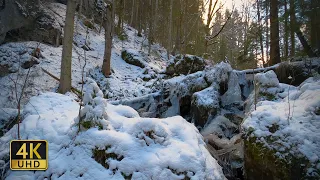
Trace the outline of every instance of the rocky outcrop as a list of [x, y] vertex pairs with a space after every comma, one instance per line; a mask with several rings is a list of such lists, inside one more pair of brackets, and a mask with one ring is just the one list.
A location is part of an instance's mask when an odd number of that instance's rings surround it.
[[205, 66], [205, 61], [201, 58], [197, 56], [191, 55], [178, 55], [174, 57], [173, 61], [172, 61], [167, 65], [166, 74], [168, 75], [172, 75], [176, 74], [178, 75], [183, 74], [185, 75], [193, 73], [204, 70]]
[[122, 51], [121, 54], [122, 59], [128, 63], [129, 64], [130, 64], [143, 68], [145, 67], [144, 61], [142, 60], [142, 56], [138, 51], [131, 49], [126, 49]]
[[29, 0], [25, 1], [19, 0], [13, 1], [5, 1], [6, 3], [4, 9], [0, 10], [0, 43], [7, 41], [22, 41], [20, 40], [29, 41], [36, 41], [53, 45], [58, 46], [62, 44], [63, 30], [65, 14], [66, 7], [62, 4], [58, 3], [51, 3], [45, 2], [40, 6], [39, 0]]
[[[1, 37], [0, 39], [4, 40], [5, 35], [8, 31], [31, 25], [34, 20], [38, 17], [39, 17], [40, 7], [40, 1], [38, 0], [5, 0], [2, 8], [0, 11], [0, 33]], [[1, 44], [3, 42], [1, 41], [0, 41]]]

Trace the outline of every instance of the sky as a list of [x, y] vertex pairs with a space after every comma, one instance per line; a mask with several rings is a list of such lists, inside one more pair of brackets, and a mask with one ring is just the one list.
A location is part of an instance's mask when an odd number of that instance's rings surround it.
[[[232, 9], [234, 4], [234, 7], [238, 9], [240, 12], [242, 7], [241, 7], [245, 2], [246, 4], [255, 1], [253, 0], [218, 0], [218, 3], [216, 9], [220, 7], [219, 6], [220, 4], [224, 5], [221, 11], [221, 12], [225, 12], [223, 11], [228, 8], [228, 9]], [[203, 0], [205, 5], [206, 5], [206, 9], [205, 14], [203, 17], [204, 19], [205, 24], [206, 22], [207, 17], [207, 12], [209, 5], [209, 0]], [[213, 0], [213, 5], [215, 2], [215, 0]]]

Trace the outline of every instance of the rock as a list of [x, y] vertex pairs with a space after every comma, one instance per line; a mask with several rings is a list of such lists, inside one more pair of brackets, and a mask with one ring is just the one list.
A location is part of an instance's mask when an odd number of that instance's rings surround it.
[[228, 113], [224, 114], [224, 117], [228, 118], [231, 122], [239, 126], [242, 122], [244, 118], [245, 117], [242, 117], [239, 115], [232, 113]]
[[229, 76], [229, 75], [232, 70], [232, 68], [230, 64], [223, 62], [221, 62], [212, 67], [209, 67], [204, 70], [205, 74], [205, 78], [208, 83], [211, 84], [214, 82], [218, 84], [225, 83], [227, 83]]
[[61, 12], [57, 12], [60, 11], [65, 12], [66, 10], [66, 6], [62, 4], [56, 3], [51, 3], [44, 5], [39, 14], [38, 18], [33, 21], [35, 22], [31, 24], [12, 31], [16, 32], [11, 34], [16, 34], [15, 36], [10, 38], [18, 38], [19, 40], [32, 41], [36, 41], [53, 45], [54, 46], [58, 46], [62, 44], [63, 34], [64, 21], [65, 15], [61, 16], [60, 17]]
[[175, 56], [174, 60], [170, 62], [167, 66], [166, 73], [167, 75], [171, 75], [178, 74], [176, 75], [182, 74], [186, 75], [188, 74], [195, 73], [195, 72], [203, 70], [205, 67], [205, 61], [201, 58], [197, 56], [191, 55], [178, 55], [176, 56]]
[[201, 130], [201, 133], [203, 136], [211, 134], [215, 134], [216, 135], [220, 138], [226, 138], [230, 139], [235, 135], [239, 133], [238, 126], [230, 121], [230, 120], [221, 115], [219, 115], [209, 121], [208, 122], [206, 126]]
[[3, 108], [2, 109], [0, 112], [0, 137], [2, 136], [13, 127], [16, 123], [16, 119], [18, 114], [18, 110], [17, 109]]
[[271, 70], [264, 73], [259, 73], [255, 75], [255, 79], [257, 84], [261, 85], [263, 87], [278, 87], [279, 85], [279, 79], [278, 81], [277, 76], [273, 70]]
[[166, 106], [163, 109], [165, 110], [162, 113], [161, 117], [167, 117], [174, 116], [178, 114], [179, 114], [188, 120], [191, 120], [188, 118], [190, 115], [190, 108], [191, 97], [194, 93], [202, 90], [208, 87], [208, 85], [205, 80], [202, 72], [199, 72], [185, 76], [183, 75], [175, 77], [166, 81], [165, 81], [164, 85], [163, 96], [163, 101]]
[[142, 59], [142, 55], [138, 51], [131, 49], [126, 49], [122, 51], [121, 54], [122, 59], [128, 63], [129, 64], [130, 64], [143, 68], [145, 68], [145, 65], [143, 60]]
[[27, 69], [28, 69], [34, 66], [35, 65], [41, 63], [36, 59], [38, 58], [32, 57], [30, 59], [24, 62], [21, 66], [22, 68]]
[[[313, 179], [307, 176], [306, 170], [311, 163], [304, 157], [294, 156], [288, 153], [289, 156], [285, 159], [277, 156], [276, 151], [265, 147], [256, 137], [245, 136], [248, 137], [244, 139], [244, 157], [245, 155], [244, 163], [244, 167], [245, 175], [246, 179], [250, 180], [263, 179], [269, 179], [267, 180], [278, 179], [288, 180], [297, 179]], [[315, 179], [320, 178], [319, 177], [312, 177]]]
[[9, 74], [10, 73], [9, 66], [7, 65], [1, 65], [0, 63], [0, 77], [3, 77]]
[[[303, 67], [302, 63], [294, 63], [297, 65], [295, 65], [291, 63], [290, 64], [287, 62], [282, 62], [275, 70], [275, 72], [279, 80], [279, 82], [296, 86], [300, 85], [303, 81], [310, 77], [310, 75], [307, 70], [304, 70], [305, 67]], [[293, 78], [288, 78], [290, 76]]]
[[[40, 7], [40, 1], [38, 0], [13, 0], [6, 0], [4, 6], [2, 10], [0, 10], [0, 32], [1, 36], [0, 40], [4, 40], [5, 35], [8, 31], [31, 25], [36, 18], [39, 17]], [[0, 41], [1, 44], [4, 41]]]
[[207, 122], [209, 117], [214, 117], [218, 112], [220, 108], [219, 105], [220, 97], [219, 93], [215, 87], [211, 86], [211, 87], [205, 89], [201, 91], [197, 92], [192, 95], [191, 106], [192, 121], [194, 122], [196, 126], [204, 127], [204, 126]]
[[239, 80], [237, 75], [235, 72], [231, 72], [229, 76], [228, 87], [228, 88], [227, 92], [222, 95], [221, 98], [221, 102], [222, 106], [236, 105], [240, 105], [243, 103], [242, 98], [241, 87], [240, 89]]

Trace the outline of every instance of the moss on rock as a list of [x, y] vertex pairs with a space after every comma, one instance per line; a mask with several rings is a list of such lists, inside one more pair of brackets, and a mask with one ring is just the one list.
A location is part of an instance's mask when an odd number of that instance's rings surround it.
[[[282, 158], [277, 155], [279, 153], [274, 149], [267, 147], [254, 136], [247, 136], [244, 141], [244, 154], [245, 158], [244, 165], [245, 176], [247, 180], [254, 180], [258, 179], [263, 180], [297, 180], [306, 179], [315, 180], [320, 178], [319, 176], [315, 177], [311, 177], [307, 174], [308, 168], [311, 168], [311, 164], [307, 159], [307, 158], [301, 155], [293, 155], [290, 153], [290, 149], [286, 148], [285, 153], [281, 153], [282, 156], [286, 154], [285, 158]], [[272, 136], [264, 139], [270, 144], [275, 144], [276, 140]]]

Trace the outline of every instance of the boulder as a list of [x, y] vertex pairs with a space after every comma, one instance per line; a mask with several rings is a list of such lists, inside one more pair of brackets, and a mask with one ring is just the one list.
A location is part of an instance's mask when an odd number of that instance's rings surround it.
[[178, 74], [176, 75], [182, 74], [186, 75], [189, 74], [194, 73], [198, 71], [202, 71], [205, 67], [205, 61], [201, 58], [197, 56], [191, 55], [179, 55], [175, 56], [173, 61], [169, 62], [168, 66], [167, 64], [166, 73], [167, 75], [171, 75]]
[[143, 68], [145, 68], [145, 65], [143, 59], [142, 61], [142, 57], [141, 53], [133, 49], [126, 49], [122, 51], [121, 54], [122, 59], [128, 63], [129, 64], [130, 64]]
[[192, 95], [191, 106], [192, 121], [194, 122], [196, 126], [204, 127], [204, 126], [207, 122], [209, 117], [214, 117], [218, 112], [220, 108], [219, 107], [220, 96], [219, 93], [215, 87], [211, 86], [211, 87], [205, 89], [201, 91], [197, 92]]
[[54, 46], [58, 46], [62, 44], [64, 22], [66, 7], [65, 5], [58, 3], [50, 3], [42, 6], [41, 13], [38, 13], [39, 15], [33, 22], [32, 24], [26, 25], [18, 29], [11, 30], [11, 38], [16, 39], [28, 41], [35, 41], [50, 44]]
[[12, 30], [31, 25], [33, 23], [35, 19], [39, 17], [40, 7], [40, 1], [38, 0], [6, 0], [3, 4], [2, 8], [0, 11], [0, 36], [1, 34], [0, 43], [2, 43], [3, 42], [5, 35], [8, 31]]
[[[277, 100], [262, 100], [257, 104], [255, 109], [252, 108], [247, 114], [241, 127], [244, 143], [244, 168], [246, 179], [250, 180], [259, 179], [268, 179], [272, 180], [281, 179], [285, 180], [302, 179], [309, 179], [311, 180], [320, 178], [320, 142], [320, 135], [317, 130], [320, 128], [319, 117], [316, 112], [320, 104], [320, 80], [316, 77], [306, 79], [299, 87], [292, 86], [285, 84], [278, 84], [279, 87], [269, 87], [266, 92], [272, 94], [276, 97], [283, 97], [283, 99]], [[264, 85], [278, 85], [272, 75], [269, 82], [264, 80]], [[295, 104], [290, 106], [290, 101]], [[262, 78], [266, 73], [260, 75]], [[269, 75], [274, 74], [270, 71]], [[290, 95], [288, 92], [290, 87]]]
[[[289, 84], [296, 86], [300, 85], [303, 81], [310, 77], [310, 72], [309, 74], [308, 70], [303, 62], [297, 62], [293, 63], [283, 62], [285, 63], [281, 63], [275, 70], [275, 72], [279, 80], [279, 82]], [[309, 68], [312, 69], [312, 67]]]

